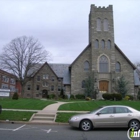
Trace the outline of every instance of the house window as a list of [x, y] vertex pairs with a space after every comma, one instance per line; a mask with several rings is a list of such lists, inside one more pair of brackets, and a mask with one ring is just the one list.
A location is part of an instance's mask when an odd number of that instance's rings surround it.
[[95, 48], [98, 49], [99, 47], [99, 42], [97, 38], [95, 41]]
[[61, 82], [61, 78], [58, 78], [58, 82]]
[[109, 49], [111, 49], [111, 42], [112, 41], [108, 40], [107, 47]]
[[48, 74], [44, 74], [46, 75], [43, 75], [43, 79], [49, 79], [49, 75]]
[[8, 83], [9, 82], [9, 78], [6, 76], [2, 76], [2, 81]]
[[109, 68], [108, 59], [107, 57], [103, 55], [103, 56], [100, 57], [99, 62], [99, 72], [109, 72], [109, 69], [108, 66]]
[[1, 87], [3, 89], [8, 89], [8, 84], [2, 84]]
[[85, 80], [82, 81], [82, 86], [80, 87], [85, 88]]
[[97, 31], [101, 31], [101, 19], [99, 18], [97, 18]]
[[51, 91], [54, 91], [54, 86], [52, 84], [51, 89]]
[[44, 81], [43, 82], [43, 87], [47, 87], [48, 86], [48, 82]]
[[119, 62], [116, 62], [116, 72], [121, 72], [121, 66]]
[[37, 76], [37, 81], [40, 81], [40, 76]]
[[11, 92], [15, 92], [16, 91], [15, 86], [10, 85], [10, 90]]
[[31, 86], [29, 85], [27, 85], [27, 90], [31, 90]]
[[61, 91], [61, 86], [58, 86], [58, 91]]
[[105, 47], [105, 42], [106, 41], [102, 40], [101, 43], [103, 50]]
[[53, 82], [55, 79], [55, 77], [53, 76], [51, 78]]
[[15, 79], [13, 78], [11, 78], [10, 81], [11, 84], [15, 85]]
[[84, 69], [85, 71], [89, 71], [89, 66], [90, 68], [89, 64], [88, 60], [87, 62], [86, 60], [84, 63]]
[[36, 85], [36, 90], [39, 90], [40, 88], [40, 86], [38, 85]]
[[39, 94], [36, 94], [36, 97], [39, 97]]
[[105, 18], [104, 21], [103, 25], [104, 27], [104, 31], [108, 31], [109, 30], [108, 27], [108, 19]]
[[28, 92], [27, 97], [30, 97], [30, 94]]

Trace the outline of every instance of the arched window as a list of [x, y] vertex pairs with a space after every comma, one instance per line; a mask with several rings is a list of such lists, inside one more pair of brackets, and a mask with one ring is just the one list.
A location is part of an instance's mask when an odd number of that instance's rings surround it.
[[97, 18], [97, 31], [101, 31], [101, 19], [99, 18]]
[[84, 69], [85, 71], [89, 71], [90, 65], [89, 67], [89, 63], [90, 62], [86, 61], [84, 63]]
[[109, 30], [108, 25], [108, 19], [105, 18], [104, 21], [103, 25], [104, 27], [104, 31], [108, 31]]
[[121, 72], [121, 66], [119, 62], [116, 62], [116, 72]]
[[104, 55], [100, 57], [99, 62], [99, 72], [109, 72], [109, 67], [108, 58]]
[[108, 40], [107, 47], [109, 49], [111, 49], [111, 42], [112, 41]]
[[95, 41], [95, 48], [98, 49], [99, 47], [99, 42], [97, 38]]
[[102, 40], [101, 43], [103, 50], [105, 47], [105, 42], [106, 41]]
[[82, 88], [85, 88], [85, 80], [83, 80], [82, 83]]

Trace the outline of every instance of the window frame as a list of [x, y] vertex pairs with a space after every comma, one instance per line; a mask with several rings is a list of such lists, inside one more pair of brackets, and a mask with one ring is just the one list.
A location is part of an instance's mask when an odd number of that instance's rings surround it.
[[120, 71], [121, 73], [121, 65], [119, 61], [117, 61], [115, 65], [115, 71], [119, 73]]
[[84, 63], [84, 71], [89, 71], [90, 70], [90, 66], [89, 61], [86, 60]]
[[[108, 58], [105, 55], [100, 56], [100, 58], [99, 58], [99, 71], [100, 73], [108, 73], [109, 72], [109, 61]], [[103, 57], [105, 57], [103, 58]], [[106, 58], [104, 59], [104, 58]], [[106, 59], [106, 60], [105, 60]]]
[[105, 49], [105, 40], [103, 39], [102, 38], [101, 43], [102, 49]]
[[102, 23], [100, 18], [97, 18], [96, 21], [96, 29], [97, 31], [101, 31], [102, 29]]
[[96, 38], [95, 42], [94, 46], [95, 44], [95, 49], [98, 49], [99, 47], [99, 40], [97, 39]]

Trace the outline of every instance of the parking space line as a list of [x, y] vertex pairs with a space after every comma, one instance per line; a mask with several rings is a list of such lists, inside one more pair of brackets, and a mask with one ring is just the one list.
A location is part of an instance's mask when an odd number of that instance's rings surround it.
[[27, 124], [23, 125], [13, 130], [14, 131], [16, 131], [24, 127], [25, 126], [27, 126], [25, 125]]
[[10, 131], [14, 130], [12, 129], [0, 128], [0, 130], [10, 130], [8, 131], [12, 130]]
[[51, 129], [50, 129], [46, 132], [49, 133], [50, 133]]

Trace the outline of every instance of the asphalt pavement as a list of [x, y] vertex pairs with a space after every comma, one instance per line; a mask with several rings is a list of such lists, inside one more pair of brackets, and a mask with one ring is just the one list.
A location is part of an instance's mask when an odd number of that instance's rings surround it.
[[76, 128], [73, 128], [68, 125], [49, 125], [31, 124], [19, 124], [13, 123], [15, 124], [7, 123], [0, 123], [0, 139], [3, 140], [28, 140], [26, 139], [35, 140], [128, 140], [127, 133], [127, 129], [97, 129], [86, 132], [80, 130]]

